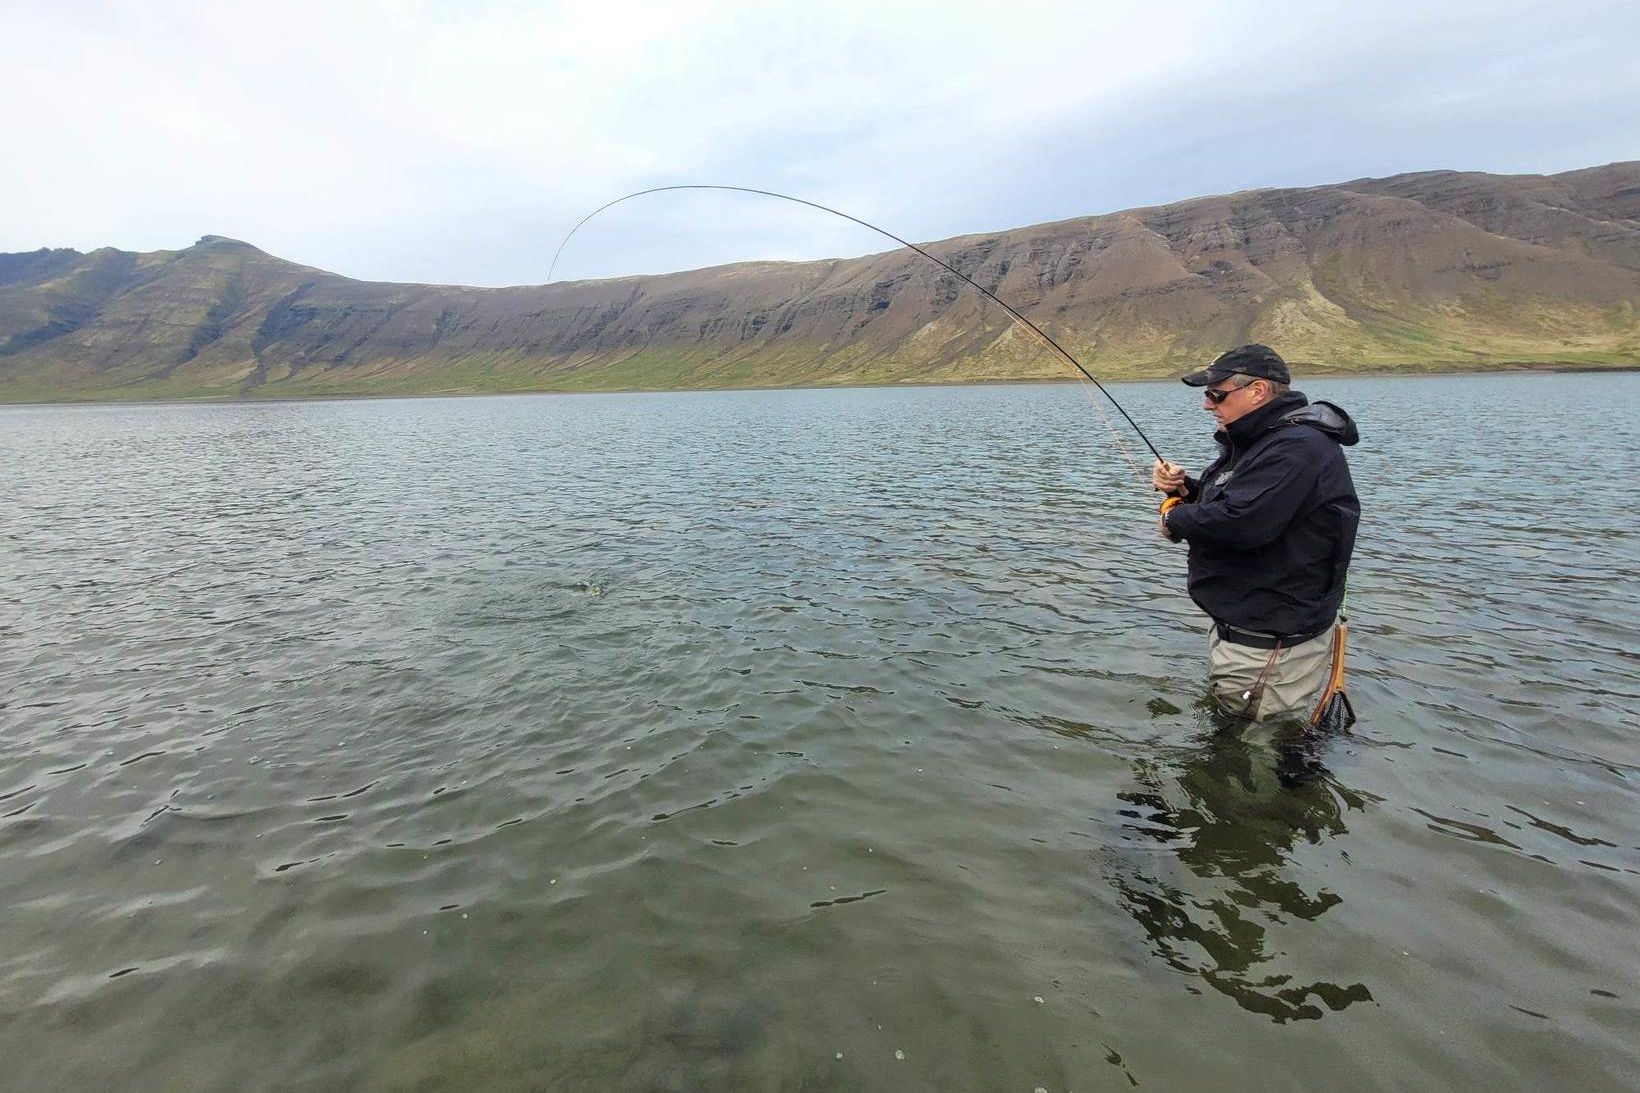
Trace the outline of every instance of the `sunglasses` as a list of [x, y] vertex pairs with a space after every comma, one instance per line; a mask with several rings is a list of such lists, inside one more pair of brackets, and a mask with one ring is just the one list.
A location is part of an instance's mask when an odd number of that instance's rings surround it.
[[1255, 380], [1251, 380], [1231, 388], [1221, 389], [1205, 388], [1202, 393], [1209, 401], [1216, 405], [1221, 404], [1234, 392], [1250, 386]]

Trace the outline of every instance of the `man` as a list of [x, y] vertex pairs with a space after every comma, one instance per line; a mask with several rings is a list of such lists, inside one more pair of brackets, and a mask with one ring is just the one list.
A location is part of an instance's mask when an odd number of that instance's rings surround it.
[[1174, 464], [1158, 461], [1153, 469], [1153, 486], [1180, 499], [1162, 512], [1161, 535], [1189, 544], [1188, 589], [1192, 598], [1211, 618], [1209, 687], [1224, 711], [1256, 721], [1308, 715], [1328, 680], [1333, 639], [1359, 519], [1359, 504], [1342, 448], [1358, 442], [1357, 428], [1343, 409], [1326, 402], [1310, 403], [1302, 393], [1289, 389], [1290, 373], [1283, 359], [1266, 345], [1250, 344], [1223, 352], [1208, 368], [1182, 377], [1185, 384], [1203, 388], [1203, 408], [1216, 419], [1220, 455], [1197, 479]]

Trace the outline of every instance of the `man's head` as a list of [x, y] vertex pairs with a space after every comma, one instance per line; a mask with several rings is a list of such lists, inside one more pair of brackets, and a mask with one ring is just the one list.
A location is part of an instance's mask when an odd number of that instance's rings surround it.
[[1184, 384], [1203, 388], [1203, 409], [1211, 413], [1222, 428], [1287, 390], [1291, 378], [1286, 364], [1275, 351], [1262, 344], [1249, 344], [1229, 350], [1217, 357], [1207, 368], [1182, 377]]

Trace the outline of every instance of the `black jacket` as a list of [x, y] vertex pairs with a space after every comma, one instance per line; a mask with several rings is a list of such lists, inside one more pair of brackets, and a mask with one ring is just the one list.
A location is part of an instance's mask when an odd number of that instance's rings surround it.
[[1222, 452], [1198, 480], [1188, 480], [1186, 501], [1167, 514], [1168, 531], [1189, 543], [1188, 588], [1193, 600], [1214, 620], [1236, 630], [1298, 641], [1325, 630], [1339, 611], [1359, 518], [1359, 503], [1341, 446], [1355, 445], [1359, 437], [1355, 425], [1342, 409], [1328, 402], [1311, 403], [1294, 390], [1241, 417], [1215, 435]]

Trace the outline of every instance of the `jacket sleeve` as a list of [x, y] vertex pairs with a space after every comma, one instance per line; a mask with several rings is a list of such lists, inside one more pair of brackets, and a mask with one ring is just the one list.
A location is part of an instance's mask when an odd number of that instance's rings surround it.
[[1274, 439], [1254, 460], [1236, 470], [1222, 492], [1209, 501], [1174, 507], [1166, 517], [1167, 527], [1176, 538], [1231, 550], [1252, 550], [1267, 544], [1283, 533], [1314, 488], [1323, 462], [1300, 435]]

